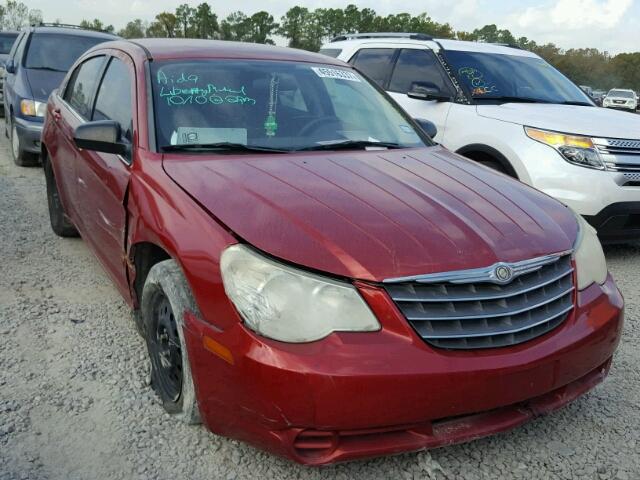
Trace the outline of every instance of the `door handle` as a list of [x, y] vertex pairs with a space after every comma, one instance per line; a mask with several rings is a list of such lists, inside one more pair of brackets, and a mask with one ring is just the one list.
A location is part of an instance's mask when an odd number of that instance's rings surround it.
[[54, 121], [58, 122], [61, 118], [61, 111], [59, 108], [55, 108], [52, 113]]

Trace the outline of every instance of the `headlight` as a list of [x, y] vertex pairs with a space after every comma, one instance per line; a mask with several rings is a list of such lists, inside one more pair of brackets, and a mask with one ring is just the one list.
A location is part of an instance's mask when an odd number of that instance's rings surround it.
[[574, 250], [574, 256], [577, 272], [577, 285], [579, 290], [582, 290], [594, 283], [603, 284], [606, 280], [608, 272], [605, 257], [595, 229], [587, 223], [581, 215], [576, 214], [576, 218], [578, 222], [579, 228], [578, 236]]
[[20, 104], [21, 108], [21, 113], [26, 116], [44, 117], [46, 112], [46, 102], [40, 102], [28, 99], [23, 99]]
[[563, 158], [569, 162], [580, 166], [597, 169], [605, 169], [605, 166], [598, 152], [593, 143], [591, 138], [587, 137], [571, 135], [555, 132], [536, 129], [529, 127], [525, 127], [525, 131], [528, 137], [555, 149], [561, 154]]
[[296, 343], [309, 342], [321, 339], [336, 331], [368, 332], [380, 330], [380, 324], [354, 286], [346, 282], [342, 282], [293, 268], [267, 258], [244, 245], [233, 245], [224, 251], [221, 258], [221, 273], [226, 293], [237, 309], [247, 326], [259, 334], [279, 341]]

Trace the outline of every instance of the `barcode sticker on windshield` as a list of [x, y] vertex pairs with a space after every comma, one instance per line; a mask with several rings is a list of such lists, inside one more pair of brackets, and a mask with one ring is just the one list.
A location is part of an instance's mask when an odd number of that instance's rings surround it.
[[360, 78], [354, 73], [350, 71], [341, 69], [336, 69], [321, 67], [312, 67], [312, 69], [319, 77], [324, 78], [329, 78], [360, 82]]

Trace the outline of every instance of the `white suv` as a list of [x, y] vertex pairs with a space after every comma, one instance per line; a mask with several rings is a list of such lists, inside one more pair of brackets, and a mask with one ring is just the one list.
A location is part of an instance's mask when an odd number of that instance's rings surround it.
[[633, 90], [621, 89], [611, 89], [603, 100], [603, 107], [610, 108], [615, 108], [628, 110], [635, 112], [638, 108], [638, 98], [636, 94]]
[[434, 139], [449, 149], [516, 178], [560, 200], [584, 216], [598, 231], [602, 240], [610, 242], [640, 239], [640, 116], [597, 107], [583, 91], [540, 57], [530, 52], [509, 46], [449, 40], [435, 40], [423, 34], [384, 34], [358, 34], [342, 36], [323, 46], [321, 52], [349, 62], [380, 85], [414, 118], [433, 122], [438, 129]]

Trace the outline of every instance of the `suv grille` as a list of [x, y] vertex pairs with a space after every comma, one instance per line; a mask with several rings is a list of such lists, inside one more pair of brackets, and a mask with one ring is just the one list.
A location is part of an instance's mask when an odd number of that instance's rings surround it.
[[[436, 347], [451, 349], [473, 349], [503, 347], [522, 343], [547, 333], [563, 323], [574, 306], [574, 292], [573, 269], [570, 252], [559, 255], [544, 257], [514, 264], [500, 264], [484, 269], [429, 275], [407, 279], [394, 279], [385, 281], [386, 290], [417, 333], [428, 343]], [[508, 283], [501, 285], [495, 276], [497, 268], [505, 265], [512, 270], [514, 278]]]
[[623, 172], [640, 172], [640, 140], [610, 139], [612, 138], [597, 138], [593, 141], [601, 155], [602, 155], [608, 170]]

